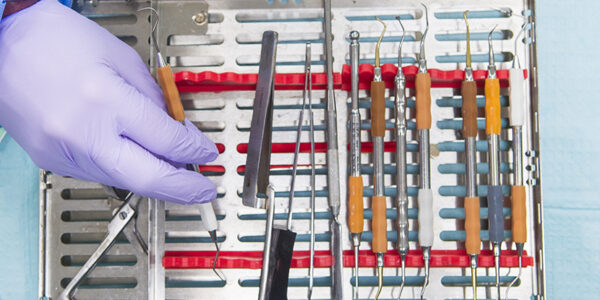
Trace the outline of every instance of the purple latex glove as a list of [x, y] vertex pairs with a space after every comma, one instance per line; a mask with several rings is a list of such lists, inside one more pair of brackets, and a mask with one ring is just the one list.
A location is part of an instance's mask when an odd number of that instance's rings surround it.
[[136, 52], [103, 28], [54, 0], [41, 0], [37, 4], [7, 17], [0, 22], [0, 123], [7, 131], [28, 153], [38, 166], [60, 175], [93, 181], [129, 190], [141, 195], [179, 203], [202, 203], [216, 199], [216, 188], [212, 182], [198, 173], [175, 167], [167, 162], [203, 164], [214, 160], [218, 155], [217, 147], [188, 120], [184, 126], [167, 115], [161, 90]]

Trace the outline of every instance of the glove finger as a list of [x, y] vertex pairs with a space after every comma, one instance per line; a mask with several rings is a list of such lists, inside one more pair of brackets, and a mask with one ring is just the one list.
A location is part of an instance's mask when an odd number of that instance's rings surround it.
[[199, 173], [175, 167], [151, 154], [134, 142], [122, 137], [117, 151], [111, 152], [98, 161], [98, 167], [111, 179], [110, 183], [120, 188], [129, 190], [142, 196], [156, 198], [161, 200], [183, 204], [205, 203], [214, 200], [216, 196], [216, 187], [211, 181]]
[[201, 164], [212, 161], [219, 155], [215, 144], [190, 122], [186, 120], [185, 126], [171, 118], [166, 112], [152, 104], [147, 98], [127, 83], [112, 85], [119, 86], [118, 97], [122, 97], [125, 102], [118, 115], [119, 121], [122, 125], [121, 134], [136, 142], [146, 149], [157, 155], [176, 162]]

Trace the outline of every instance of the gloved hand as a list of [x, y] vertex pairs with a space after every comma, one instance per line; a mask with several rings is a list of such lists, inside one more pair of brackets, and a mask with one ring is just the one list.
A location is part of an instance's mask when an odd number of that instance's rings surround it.
[[179, 203], [202, 203], [216, 199], [216, 188], [212, 182], [198, 173], [175, 167], [169, 162], [203, 164], [214, 160], [219, 155], [216, 146], [189, 121], [184, 125], [170, 118], [166, 111], [161, 90], [136, 52], [103, 28], [54, 0], [42, 0], [32, 6], [5, 18], [0, 23], [0, 123], [7, 131], [28, 153], [38, 166], [60, 175], [93, 181], [129, 190], [141, 195]]

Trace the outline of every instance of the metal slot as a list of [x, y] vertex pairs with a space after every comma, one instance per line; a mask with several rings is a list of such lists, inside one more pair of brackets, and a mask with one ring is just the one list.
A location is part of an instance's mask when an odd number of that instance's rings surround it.
[[[87, 277], [89, 278], [83, 279], [79, 287], [81, 289], [129, 289], [137, 287], [137, 279], [130, 277]], [[62, 289], [66, 287], [71, 278], [64, 278], [61, 282]]]
[[137, 23], [137, 17], [132, 14], [128, 14], [124, 15], [89, 15], [88, 18], [96, 22], [101, 26], [114, 25], [131, 25]]
[[220, 56], [201, 56], [203, 57], [197, 56], [168, 56], [167, 59], [169, 64], [174, 67], [201, 67], [222, 66], [225, 62], [224, 57]]
[[[436, 40], [441, 41], [466, 41], [466, 33], [461, 31], [462, 32], [450, 33], [441, 33], [435, 34]], [[513, 32], [509, 30], [495, 30], [492, 35], [492, 40], [509, 40], [513, 38]], [[489, 32], [482, 31], [480, 32], [470, 32], [470, 41], [487, 41], [488, 39]]]
[[322, 22], [322, 11], [303, 11], [299, 12], [281, 11], [261, 11], [259, 12], [250, 12], [238, 13], [235, 17], [236, 21], [241, 23], [252, 22]]
[[182, 102], [184, 109], [188, 111], [199, 110], [222, 110], [225, 105], [224, 100], [220, 99], [211, 100], [209, 99], [197, 99], [194, 94], [181, 94]]
[[[137, 257], [133, 255], [108, 255], [100, 259], [97, 266], [99, 267], [108, 266], [134, 266], [137, 262]], [[61, 264], [66, 267], [73, 267], [71, 266], [81, 267], [89, 259], [90, 255], [66, 255], [61, 257]]]
[[[276, 65], [279, 66], [297, 66], [304, 65], [304, 55], [300, 54], [294, 55], [279, 55], [278, 53]], [[236, 58], [236, 63], [240, 66], [258, 66], [260, 58], [260, 55], [242, 55]], [[323, 65], [324, 61], [321, 55], [317, 55], [318, 60], [313, 60], [312, 63], [314, 65]]]
[[[513, 9], [506, 7], [500, 7], [496, 9], [478, 10], [470, 10], [469, 15], [469, 19], [488, 18], [505, 18], [509, 17], [513, 13]], [[465, 9], [461, 10], [434, 13], [434, 16], [439, 19], [462, 19], [464, 11], [470, 8], [466, 7]]]
[[137, 37], [133, 36], [123, 35], [119, 36], [117, 36], [120, 40], [124, 42], [131, 47], [133, 47], [137, 45], [138, 41]]
[[221, 132], [224, 130], [225, 126], [225, 122], [215, 121], [194, 121], [193, 123], [196, 127], [202, 131], [207, 132]]
[[[471, 287], [471, 276], [445, 276], [441, 278], [443, 286], [462, 287]], [[478, 276], [478, 280], [477, 282], [478, 286], [495, 287], [495, 276]], [[501, 285], [505, 287], [509, 285], [513, 278], [510, 276], [501, 276], [500, 279]], [[516, 281], [514, 286], [520, 286], [520, 280]]]
[[387, 13], [373, 14], [371, 11], [370, 14], [350, 15], [344, 17], [349, 21], [373, 21], [377, 17], [384, 21], [394, 21], [398, 15], [403, 20], [413, 20], [421, 18], [423, 14], [420, 10], [414, 13], [416, 14], [405, 13], [391, 14]]
[[102, 189], [98, 188], [94, 189], [87, 189], [64, 189], [61, 193], [62, 199], [67, 200], [73, 200], [100, 199], [104, 199], [107, 197], [106, 192]]
[[91, 211], [66, 211], [62, 212], [61, 216], [61, 220], [65, 222], [109, 222], [112, 216], [112, 214], [108, 211], [103, 211], [93, 210]]
[[[96, 233], [65, 233], [61, 235], [60, 239], [63, 244], [99, 244], [104, 238], [106, 236], [106, 232], [98, 232]], [[129, 243], [127, 239], [126, 239], [124, 235], [119, 235], [116, 240], [114, 244], [122, 244]]]
[[224, 36], [221, 34], [211, 34], [207, 35], [172, 35], [168, 37], [167, 41], [167, 45], [172, 46], [196, 46], [217, 45], [221, 45], [224, 41]]
[[[436, 61], [440, 63], [463, 63], [467, 60], [464, 55], [444, 55], [442, 56], [436, 56]], [[498, 62], [511, 62], [514, 56], [511, 52], [501, 52], [494, 55], [494, 59]], [[472, 54], [472, 59], [473, 63], [483, 63], [487, 62], [488, 58], [488, 54]]]
[[[320, 32], [291, 32], [287, 33], [282, 33], [278, 38], [278, 44], [288, 44], [299, 43], [303, 44], [307, 42], [316, 43], [324, 43], [324, 34]], [[262, 36], [258, 33], [249, 33], [241, 33], [236, 36], [236, 42], [239, 44], [260, 44]]]

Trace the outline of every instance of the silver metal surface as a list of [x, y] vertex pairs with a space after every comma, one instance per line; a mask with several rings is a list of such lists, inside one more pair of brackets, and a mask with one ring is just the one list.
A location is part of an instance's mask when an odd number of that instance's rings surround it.
[[501, 292], [500, 273], [500, 267], [499, 269], [500, 263], [501, 247], [501, 243], [494, 243], [493, 246], [494, 261], [496, 290], [496, 298], [497, 300], [501, 300]]
[[382, 253], [377, 253], [377, 266], [376, 264], [377, 269], [377, 273], [378, 285], [377, 292], [374, 299], [378, 300], [383, 288], [383, 280], [384, 260], [384, 254]]
[[[87, 277], [88, 274], [93, 271], [96, 266], [115, 243], [118, 235], [123, 234], [126, 227], [136, 226], [131, 222], [136, 216], [136, 209], [141, 198], [141, 197], [130, 192], [123, 204], [113, 216], [107, 228], [108, 233], [104, 239], [77, 273], [71, 280], [58, 298], [59, 299], [64, 300], [71, 299], [82, 280]], [[137, 236], [133, 236], [133, 230], [132, 234], [126, 235], [130, 243], [137, 245], [134, 246], [141, 246]], [[142, 255], [147, 254], [147, 248], [142, 251], [137, 252]]]
[[151, 43], [156, 56], [156, 66], [161, 69], [167, 65], [166, 61], [162, 54], [160, 50], [158, 38], [156, 34], [156, 30], [157, 30], [160, 19], [158, 12], [155, 8], [149, 6], [138, 10], [149, 10], [155, 13], [155, 15], [151, 15], [151, 19], [155, 19], [153, 24], [151, 27]]
[[351, 235], [352, 239], [352, 243], [354, 252], [354, 271], [355, 269], [353, 276], [355, 279], [355, 283], [353, 289], [353, 299], [359, 299], [359, 279], [358, 275], [359, 271], [359, 251], [361, 235], [360, 233], [352, 233]]
[[359, 73], [358, 73], [360, 53], [359, 34], [357, 31], [352, 31], [349, 36], [350, 40], [350, 50], [349, 50], [351, 66], [351, 102], [350, 125], [350, 138], [351, 142], [350, 149], [350, 162], [351, 168], [350, 175], [357, 177], [361, 175], [360, 167], [361, 163], [361, 128], [360, 130], [361, 122], [361, 117], [359, 107], [359, 91], [358, 87], [359, 81]]
[[[218, 222], [211, 202], [195, 204], [198, 209], [201, 217], [204, 229], [207, 231], [211, 240], [215, 246], [216, 251], [214, 261], [214, 265], [217, 262], [220, 252], [217, 233], [218, 227]], [[198, 165], [194, 164], [187, 164], [185, 169], [198, 173], [200, 173]], [[213, 267], [213, 270], [218, 277], [222, 279], [218, 272]], [[182, 123], [186, 123], [183, 120]], [[215, 199], [210, 199], [213, 201]]]
[[477, 197], [477, 178], [476, 143], [476, 137], [466, 137], [465, 140], [466, 146], [465, 150], [466, 172], [466, 197]]
[[[528, 208], [532, 207], [528, 216], [528, 232], [532, 237], [533, 246], [531, 250], [535, 252], [534, 273], [528, 278], [532, 278], [532, 294], [538, 297], [542, 300], [546, 299], [544, 234], [541, 177], [542, 167], [540, 154], [528, 161], [535, 169], [527, 174], [528, 187], [529, 199], [534, 200], [527, 203]], [[526, 56], [527, 65], [531, 75], [528, 79], [529, 83], [529, 99], [526, 99], [527, 107], [526, 113], [527, 117], [526, 124], [530, 125], [523, 128], [527, 135], [528, 148], [525, 148], [524, 153], [539, 153], [540, 149], [539, 99], [539, 92], [537, 62], [536, 11], [536, 4], [535, 0], [527, 0], [525, 4], [530, 12], [530, 16], [526, 19], [533, 26], [528, 32], [531, 43], [524, 50], [523, 55], [516, 55], [522, 58]], [[536, 180], [536, 184], [532, 184], [532, 179]]]
[[38, 298], [41, 298], [48, 294], [47, 290], [46, 279], [48, 275], [46, 273], [47, 255], [49, 252], [47, 246], [46, 235], [48, 231], [47, 224], [47, 216], [46, 218], [47, 205], [46, 201], [47, 199], [46, 194], [49, 187], [47, 179], [48, 171], [41, 169], [39, 171], [40, 188], [39, 197], [39, 213], [38, 217], [39, 221], [38, 240], [38, 266], [39, 270], [38, 285]]
[[[80, 270], [89, 271], [96, 257], [103, 256], [98, 265], [85, 277], [75, 295], [77, 299], [98, 299], [98, 291], [104, 292], [102, 299], [132, 299], [147, 298], [147, 255], [134, 248], [135, 238], [129, 243], [120, 237], [115, 227], [119, 227], [131, 218], [131, 207], [126, 205], [121, 206], [123, 202], [107, 196], [105, 190], [98, 184], [84, 182], [51, 174], [46, 176], [45, 205], [46, 220], [44, 237], [46, 246], [45, 255], [44, 297], [59, 299], [67, 287], [69, 282], [75, 283], [86, 274], [77, 274]], [[138, 229], [144, 236], [147, 229], [147, 201], [140, 201], [136, 211]], [[117, 215], [108, 229], [113, 213], [119, 212], [119, 206], [126, 214], [123, 220]], [[108, 247], [114, 235], [117, 239], [113, 247]], [[62, 295], [63, 299], [69, 299], [68, 291]]]
[[487, 78], [491, 79], [495, 79], [496, 77], [496, 70], [494, 53], [492, 39], [492, 35], [497, 26], [496, 24], [490, 32], [488, 36], [488, 44], [489, 50], [488, 55], [489, 57], [488, 74]]
[[425, 53], [425, 43], [427, 34], [429, 30], [429, 15], [427, 6], [423, 3], [421, 3], [424, 9], [424, 14], [426, 22], [425, 27], [426, 25], [425, 30], [423, 33], [423, 37], [422, 37], [420, 42], [419, 61], [418, 60], [419, 73], [427, 73], [427, 61]]
[[247, 154], [242, 201], [245, 206], [257, 208], [263, 207], [257, 196], [257, 192], [265, 192], [268, 184], [268, 175], [270, 172], [272, 125], [274, 82], [278, 33], [271, 31], [266, 31], [263, 35], [260, 64], [254, 106]]
[[430, 269], [431, 253], [431, 247], [422, 247], [423, 249], [424, 271], [424, 279], [420, 294], [420, 298], [423, 300], [426, 289], [429, 285], [430, 281], [430, 273], [431, 267]]
[[323, 27], [325, 35], [325, 59], [327, 78], [327, 90], [326, 94], [327, 116], [326, 120], [327, 124], [327, 178], [328, 200], [331, 213], [333, 218], [330, 222], [331, 240], [331, 247], [333, 259], [333, 263], [331, 267], [331, 299], [344, 299], [343, 282], [343, 270], [342, 239], [341, 226], [339, 218], [341, 202], [340, 199], [340, 178], [338, 145], [337, 116], [337, 109], [335, 99], [333, 76], [333, 52], [332, 15], [331, 0], [323, 0], [324, 19], [323, 23]]
[[[359, 71], [360, 45], [359, 41], [360, 35], [358, 31], [353, 31], [349, 33], [350, 43], [349, 49], [351, 72], [351, 88], [350, 92], [351, 96], [350, 129], [350, 176], [357, 177], [361, 176], [361, 118], [359, 106]], [[353, 299], [359, 299], [359, 250], [361, 237], [361, 233], [351, 233], [352, 243], [354, 251], [354, 280]]]
[[382, 81], [382, 79], [381, 68], [379, 67], [375, 67], [374, 70], [374, 74], [373, 81]]
[[[306, 94], [303, 95], [302, 107], [299, 113], [298, 124], [296, 134], [295, 148], [294, 153], [292, 169], [292, 173], [290, 185], [290, 189], [288, 205], [288, 216], [286, 226], [287, 230], [291, 231], [292, 227], [293, 214], [292, 214], [295, 186], [296, 175], [297, 175], [298, 158], [300, 147], [304, 117], [304, 112], [306, 108]], [[310, 43], [306, 44], [307, 52], [306, 50], [307, 55], [305, 65], [306, 70], [309, 70], [310, 58], [310, 50], [311, 48]], [[309, 76], [307, 80], [311, 80]], [[307, 93], [306, 89], [303, 93]], [[307, 79], [305, 76], [305, 83]]]
[[489, 185], [500, 185], [500, 152], [499, 144], [500, 140], [500, 136], [496, 134], [488, 135], [488, 146], [489, 152], [488, 150], [489, 170]]
[[430, 178], [430, 140], [429, 129], [422, 129], [418, 131], [419, 153], [419, 187], [422, 189], [431, 189]]
[[324, 47], [325, 51], [325, 58], [327, 78], [327, 91], [326, 95], [327, 115], [327, 138], [328, 188], [329, 194], [328, 199], [331, 212], [334, 217], [335, 222], [338, 222], [337, 217], [340, 211], [340, 183], [338, 149], [337, 134], [337, 110], [334, 91], [333, 70], [332, 30], [331, 9], [331, 0], [324, 0], [324, 21], [325, 43]]
[[[407, 123], [405, 87], [405, 78], [401, 68], [401, 59], [399, 58], [398, 66], [399, 68], [395, 80], [395, 96], [394, 100], [395, 104], [396, 154], [396, 180], [397, 194], [396, 198], [397, 218], [397, 223], [398, 237], [397, 248], [401, 256], [405, 256], [409, 250], [408, 205], [409, 200], [408, 198], [407, 163]], [[399, 56], [401, 58], [401, 45], [399, 48]]]
[[406, 255], [401, 255], [401, 284], [399, 290], [398, 299], [401, 299], [403, 290], [404, 290], [405, 285], [406, 273], [405, 274], [406, 266]]
[[266, 203], [267, 215], [265, 233], [265, 239], [263, 253], [263, 263], [260, 278], [259, 296], [258, 297], [259, 300], [263, 300], [267, 299], [268, 283], [269, 272], [270, 266], [270, 258], [272, 239], [273, 228], [274, 224], [275, 206], [275, 193], [274, 189], [272, 185], [268, 185], [266, 193], [267, 197]]
[[204, 22], [197, 22], [201, 16], [207, 16], [209, 7], [206, 1], [191, 0], [181, 1], [164, 1], [153, 1], [161, 17], [158, 29], [158, 41], [164, 57], [169, 65], [174, 66], [180, 66], [187, 59], [188, 55], [195, 53], [201, 54], [194, 45], [173, 45], [179, 36], [184, 36], [205, 35], [208, 29], [208, 19]]
[[[172, 65], [173, 71], [258, 73], [261, 33], [267, 29], [279, 31], [277, 73], [303, 73], [305, 52], [304, 41], [312, 41], [313, 73], [324, 72], [323, 0], [307, 0], [300, 2], [228, 0], [210, 2], [206, 35], [187, 35], [182, 31], [169, 38], [179, 64]], [[225, 173], [208, 176], [217, 185], [219, 197], [213, 204], [219, 218], [221, 249], [227, 251], [262, 251], [262, 241], [248, 241], [248, 237], [264, 235], [265, 216], [254, 218], [261, 211], [243, 206], [240, 195], [244, 178], [236, 169], [245, 165], [246, 155], [236, 148], [248, 141], [254, 91], [182, 93], [187, 117], [225, 150], [212, 164], [225, 167]], [[493, 42], [498, 69], [510, 68], [515, 37], [524, 20], [519, 16], [500, 16], [493, 8], [505, 7], [517, 12], [533, 8], [533, 1], [507, 0], [500, 3], [471, 0], [456, 2], [424, 0], [429, 9], [430, 34], [425, 37], [427, 67], [445, 70], [464, 69], [464, 40], [441, 40], [447, 35], [465, 34], [462, 14], [466, 8], [488, 16], [469, 19], [473, 33], [483, 35], [483, 39], [472, 39], [473, 70], [487, 68], [487, 32], [498, 23]], [[419, 46], [425, 27], [424, 9], [416, 2], [358, 0], [354, 1], [333, 1], [333, 70], [340, 72], [343, 64], [349, 63], [347, 36], [352, 29], [361, 33], [361, 63], [374, 63], [374, 38], [379, 36], [381, 25], [373, 18], [377, 15], [383, 17], [389, 28], [381, 47], [382, 63], [396, 63], [400, 28], [394, 17], [399, 13], [408, 33], [403, 49], [405, 66], [418, 62]], [[45, 198], [47, 222], [43, 237], [47, 244], [45, 254], [47, 267], [40, 274], [45, 290], [44, 296], [57, 297], [61, 290], [61, 279], [72, 277], [79, 267], [64, 266], [60, 259], [74, 255], [89, 256], [97, 245], [63, 243], [60, 238], [68, 233], [103, 232], [107, 222], [91, 218], [86, 221], [73, 222], [61, 221], [61, 215], [71, 211], [111, 211], [111, 200], [62, 199], [62, 190], [85, 191], [98, 185], [49, 174], [47, 191], [40, 187], [40, 201]], [[521, 284], [510, 289], [512, 299], [544, 298], [544, 268], [537, 85], [535, 43], [518, 48], [521, 62], [528, 70], [527, 122], [523, 128], [524, 180], [527, 187], [528, 235], [533, 238], [526, 246], [527, 253], [535, 256], [534, 267], [523, 268]], [[444, 121], [461, 118], [456, 106], [446, 104], [461, 98], [452, 88], [432, 88], [431, 172], [434, 178], [435, 250], [463, 249], [463, 241], [448, 239], [446, 235], [462, 230], [462, 220], [455, 218], [440, 218], [438, 212], [454, 212], [463, 197], [446, 191], [464, 185], [464, 174], [439, 172], [452, 164], [463, 163], [463, 146], [448, 151], [448, 144], [461, 142], [455, 129], [441, 128]], [[260, 269], [222, 269], [229, 281], [222, 287], [214, 284], [214, 275], [210, 269], [166, 270], [162, 276], [165, 299], [257, 299]], [[162, 251], [212, 251], [214, 247], [202, 226], [197, 212], [185, 206], [155, 201], [163, 204], [162, 221], [156, 228], [163, 229]], [[88, 287], [77, 292], [78, 299], [147, 299], [147, 261], [138, 259], [134, 265], [102, 265], [95, 269], [110, 277], [135, 278], [138, 285], [115, 288]], [[148, 10], [132, 24], [120, 21], [119, 16], [128, 13], [127, 6], [136, 1], [99, 2], [105, 13], [99, 22], [120, 36], [139, 34], [136, 47], [145, 62], [150, 59]], [[296, 117], [302, 100], [300, 91], [279, 90], [276, 98], [273, 141], [293, 144]], [[330, 250], [330, 242], [321, 235], [329, 233], [329, 220], [322, 217], [328, 213], [326, 174], [326, 153], [315, 153], [316, 170], [316, 250]], [[430, 275], [430, 285], [426, 293], [427, 299], [453, 299], [472, 298], [471, 288], [441, 283], [450, 275], [470, 280], [464, 269], [434, 268]], [[325, 90], [314, 90], [315, 142], [327, 142], [325, 127]], [[415, 150], [417, 133], [409, 128], [407, 132], [409, 192], [418, 184], [418, 156]], [[297, 191], [308, 193], [295, 199], [296, 213], [309, 213], [311, 188], [309, 172], [297, 174]], [[347, 91], [334, 90], [339, 124], [348, 123], [350, 96]], [[373, 287], [366, 284], [377, 280], [373, 268], [360, 268], [361, 296], [366, 297]], [[110, 259], [136, 254], [128, 244], [116, 244], [109, 253]], [[337, 141], [340, 146], [339, 160], [346, 163], [348, 138], [341, 126]], [[289, 286], [289, 299], [306, 299], [307, 281], [297, 286]], [[294, 228], [300, 235], [309, 233], [310, 219], [294, 217]], [[344, 289], [347, 296], [352, 294], [352, 268], [343, 268]], [[290, 153], [273, 153], [272, 164], [289, 164], [294, 154]], [[275, 186], [289, 186], [291, 173], [270, 177]], [[315, 285], [314, 299], [330, 298], [330, 287]], [[402, 298], [419, 298], [420, 287], [406, 285]], [[409, 126], [414, 120], [413, 90], [407, 89]], [[306, 280], [307, 268], [291, 268], [289, 278]], [[383, 287], [382, 298], [397, 298], [398, 289], [396, 285]], [[359, 95], [361, 114], [367, 123], [366, 91], [360, 90]], [[407, 268], [407, 285], [412, 277], [423, 279], [423, 269]], [[315, 268], [315, 278], [330, 278], [329, 268]], [[385, 268], [384, 276], [400, 282], [396, 268]], [[372, 167], [371, 154], [362, 154], [363, 171]], [[302, 152], [299, 158], [299, 171], [309, 163], [309, 154]], [[386, 168], [395, 165], [395, 154], [385, 152]], [[276, 214], [287, 212], [286, 201], [278, 201]], [[393, 187], [395, 173], [388, 173], [384, 177], [387, 186]], [[352, 242], [343, 235], [342, 244], [344, 250], [352, 250]], [[296, 242], [295, 250], [309, 250], [309, 242]], [[416, 197], [409, 196], [409, 209], [416, 208]], [[368, 130], [361, 130], [362, 141], [369, 142]], [[346, 190], [346, 176], [341, 176], [340, 190]], [[345, 220], [345, 201], [343, 201], [339, 220]], [[502, 146], [512, 136], [503, 130]], [[527, 39], [535, 41], [534, 28], [526, 34]], [[477, 151], [478, 161], [485, 161], [485, 152]], [[384, 141], [389, 142], [396, 138], [390, 130]], [[409, 228], [416, 231], [416, 220], [410, 218]], [[276, 193], [283, 198], [288, 198], [284, 187]], [[502, 157], [510, 157], [510, 149], [502, 148]], [[485, 183], [487, 174], [478, 174], [479, 182]], [[419, 249], [415, 241], [409, 241], [410, 249]], [[161, 267], [161, 254], [156, 257], [156, 267]], [[191, 19], [192, 13], [188, 17], [174, 16], [186, 22]], [[500, 30], [507, 33], [500, 39], [496, 38]], [[161, 10], [161, 19], [170, 17]], [[478, 290], [483, 295], [485, 288], [482, 284]], [[500, 274], [508, 274], [508, 269], [502, 268]], [[369, 249], [369, 243], [363, 243], [364, 250]], [[393, 116], [388, 105], [387, 116]], [[108, 11], [105, 4], [116, 8]], [[88, 15], [97, 13], [88, 9]], [[499, 52], [505, 56], [499, 61]]]
[[309, 278], [307, 299], [312, 299], [312, 295], [314, 283], [314, 275], [315, 239], [315, 221], [316, 199], [315, 195], [316, 191], [316, 172], [315, 145], [314, 118], [312, 98], [312, 68], [311, 43], [307, 42], [306, 44], [305, 63], [305, 87], [303, 95], [303, 103], [305, 103], [306, 98], [308, 98], [309, 112], [309, 128], [310, 150], [310, 164], [311, 168], [310, 183], [310, 188], [311, 192], [310, 199], [310, 223], [309, 227], [310, 233], [310, 243], [309, 247], [310, 255], [310, 260], [308, 274]]
[[473, 81], [472, 68], [465, 68], [465, 81]]
[[343, 299], [344, 290], [343, 269], [343, 252], [341, 228], [341, 224], [333, 219], [330, 224], [331, 236], [331, 246], [333, 258], [334, 263], [331, 268], [332, 279], [331, 294], [331, 299]]
[[401, 260], [401, 282], [397, 299], [401, 299], [405, 287], [406, 271], [406, 257], [408, 253], [409, 247], [408, 196], [407, 167], [407, 119], [405, 85], [406, 87], [405, 77], [402, 68], [402, 47], [405, 37], [406, 31], [399, 15], [397, 19], [402, 29], [402, 37], [398, 49], [398, 63], [397, 61], [398, 70], [395, 79], [395, 101], [396, 154], [396, 188], [397, 195], [396, 199], [398, 240], [396, 244]]
[[149, 223], [148, 230], [149, 244], [148, 267], [148, 299], [153, 300], [161, 300], [165, 299], [165, 270], [162, 263], [162, 256], [164, 255], [165, 245], [165, 202], [155, 199], [150, 199], [148, 218]]
[[478, 263], [477, 259], [478, 255], [474, 254], [473, 254], [471, 255], [470, 256], [471, 278], [473, 289], [473, 300], [477, 300], [477, 263]]
[[[431, 189], [430, 172], [430, 134], [429, 129], [419, 129], [418, 132], [419, 156], [419, 189], [424, 190]], [[429, 30], [429, 13], [427, 5], [423, 3], [421, 3], [424, 9], [424, 13], [426, 24], [425, 30], [421, 39], [420, 44], [419, 59], [418, 63], [419, 73], [427, 73], [428, 68], [427, 65], [427, 58], [425, 54], [425, 43], [427, 34]], [[423, 252], [424, 268], [424, 282], [420, 294], [420, 298], [423, 299], [425, 290], [429, 284], [430, 270], [429, 263], [430, 265], [430, 247], [425, 247], [421, 246]]]

